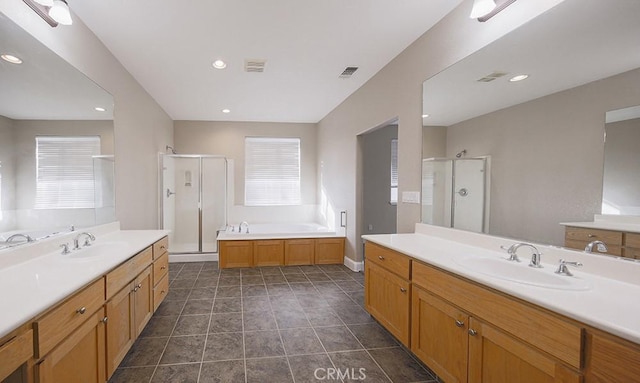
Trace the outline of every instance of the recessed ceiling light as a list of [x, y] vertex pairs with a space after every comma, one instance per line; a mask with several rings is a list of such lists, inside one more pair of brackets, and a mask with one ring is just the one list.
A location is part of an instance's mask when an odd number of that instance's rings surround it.
[[2, 54], [0, 56], [3, 60], [13, 64], [21, 64], [23, 61], [19, 58], [13, 55], [9, 54]]
[[101, 112], [105, 112], [106, 110], [105, 108], [101, 107], [95, 107], [94, 109], [97, 111]]
[[520, 74], [522, 75], [517, 75], [509, 79], [510, 82], [516, 82], [524, 80], [528, 78], [530, 76], [526, 74]]
[[222, 112], [226, 114], [226, 113], [230, 113], [230, 109], [222, 109]]
[[422, 118], [426, 118], [429, 117], [429, 114], [424, 114], [423, 113]]
[[227, 65], [223, 60], [217, 59], [212, 64], [213, 67], [217, 69], [222, 69], [226, 68]]

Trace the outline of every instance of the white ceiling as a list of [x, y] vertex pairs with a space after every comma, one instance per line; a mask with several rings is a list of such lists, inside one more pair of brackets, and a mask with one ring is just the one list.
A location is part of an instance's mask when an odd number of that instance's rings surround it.
[[[462, 0], [185, 0], [69, 0], [70, 8], [102, 41], [124, 66], [174, 120], [262, 121], [285, 122], [317, 122], [342, 102], [416, 39], [459, 4]], [[245, 59], [267, 59], [265, 73], [246, 73], [243, 68]], [[339, 79], [339, 74], [348, 66], [358, 66], [358, 71], [349, 79]], [[227, 61], [229, 66], [223, 70], [214, 70], [210, 64], [218, 57]], [[232, 113], [222, 114], [223, 108], [229, 108]]]
[[[424, 125], [447, 126], [484, 114], [640, 67], [640, 0], [566, 0], [559, 5], [476, 53], [426, 81], [423, 87], [423, 111], [431, 116], [423, 119]], [[495, 71], [510, 73], [503, 77], [487, 83], [476, 82], [481, 78]], [[507, 80], [514, 75], [523, 73], [530, 74], [529, 79], [516, 83], [511, 83]]]

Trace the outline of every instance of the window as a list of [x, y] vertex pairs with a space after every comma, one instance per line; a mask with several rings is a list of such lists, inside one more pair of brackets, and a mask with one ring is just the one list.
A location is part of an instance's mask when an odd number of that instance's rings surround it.
[[35, 209], [94, 208], [94, 187], [93, 164], [92, 156], [100, 154], [100, 136], [78, 136], [72, 137], [50, 136], [37, 136], [36, 141], [36, 192]]
[[245, 142], [245, 206], [299, 205], [301, 201], [300, 190], [300, 138], [278, 138], [246, 137]]
[[391, 139], [391, 158], [390, 189], [390, 204], [397, 204], [398, 198], [398, 144], [398, 139]]

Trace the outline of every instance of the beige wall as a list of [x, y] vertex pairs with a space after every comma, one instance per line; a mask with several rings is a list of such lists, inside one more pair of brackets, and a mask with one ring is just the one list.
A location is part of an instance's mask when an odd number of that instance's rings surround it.
[[174, 147], [179, 154], [209, 154], [222, 155], [234, 161], [234, 197], [236, 205], [244, 205], [244, 137], [293, 137], [301, 139], [301, 196], [303, 205], [316, 204], [316, 165], [317, 129], [316, 124], [300, 123], [227, 122], [194, 121], [174, 121]]
[[[633, 119], [606, 124], [606, 140], [604, 149], [605, 153], [603, 191], [603, 199], [618, 207], [622, 215], [640, 215], [640, 118]], [[637, 99], [638, 104], [640, 104], [640, 99]]]
[[[563, 1], [561, 0], [517, 1], [486, 24], [468, 18], [472, 4], [472, 0], [465, 0], [462, 4], [394, 59], [356, 92], [319, 122], [318, 137], [319, 192], [325, 194], [331, 205], [348, 210], [348, 215], [346, 256], [359, 262], [362, 258], [362, 251], [359, 239], [362, 215], [359, 208], [358, 161], [357, 135], [397, 117], [399, 128], [399, 191], [419, 191], [421, 186], [422, 130], [422, 82], [437, 73]], [[420, 221], [420, 204], [398, 203], [397, 232], [412, 232], [415, 224]]]
[[564, 228], [558, 222], [591, 221], [600, 211], [602, 194], [605, 115], [607, 111], [637, 105], [640, 101], [640, 69], [638, 69], [541, 98], [469, 120], [449, 127], [447, 134], [447, 153], [450, 157], [461, 147], [467, 148], [467, 156], [492, 155], [491, 186], [490, 233], [497, 235], [557, 245], [563, 245]]
[[422, 132], [422, 158], [431, 158], [446, 157], [446, 143], [447, 127], [443, 126], [424, 126]]
[[15, 164], [13, 138], [13, 120], [0, 115], [0, 231], [6, 231], [13, 227], [15, 223], [15, 217], [9, 214], [10, 211], [15, 209], [16, 202], [15, 171]]
[[10, 0], [0, 0], [0, 8], [1, 12], [114, 96], [115, 105], [114, 120], [116, 169], [116, 214], [124, 229], [147, 229], [156, 228], [158, 223], [158, 167], [157, 152], [164, 152], [165, 145], [173, 143], [173, 122], [163, 110], [124, 68], [93, 33], [75, 16], [73, 26], [60, 26], [53, 29], [40, 18], [22, 1]]

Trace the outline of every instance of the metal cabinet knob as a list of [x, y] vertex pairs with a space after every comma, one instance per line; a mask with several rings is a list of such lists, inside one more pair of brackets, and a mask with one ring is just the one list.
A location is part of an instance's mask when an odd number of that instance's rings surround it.
[[407, 291], [407, 289], [406, 288], [402, 288], [401, 286], [400, 290], [402, 293], [403, 291], [403, 293]]
[[159, 269], [164, 270], [167, 268], [164, 266], [163, 266]]
[[462, 327], [464, 326], [464, 322], [459, 320], [455, 320], [455, 323], [457, 327]]
[[477, 335], [477, 331], [473, 329], [469, 329], [468, 332], [469, 335], [473, 336]]
[[105, 316], [105, 317], [101, 319], [101, 322], [105, 324], [107, 323], [108, 319], [109, 318]]
[[81, 307], [81, 308], [76, 310], [76, 313], [83, 314], [85, 314], [86, 310], [86, 307]]
[[593, 234], [588, 234], [587, 237], [590, 238], [594, 238], [597, 236]]
[[377, 257], [381, 260], [384, 260], [385, 258], [384, 257], [380, 255], [380, 256]]

